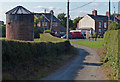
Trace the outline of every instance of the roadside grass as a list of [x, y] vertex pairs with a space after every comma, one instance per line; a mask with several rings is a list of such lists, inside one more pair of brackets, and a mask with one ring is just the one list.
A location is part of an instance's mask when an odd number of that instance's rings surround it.
[[0, 37], [0, 39], [6, 39], [6, 37]]
[[50, 33], [42, 33], [44, 34], [40, 34], [40, 38], [36, 39], [34, 39], [34, 41], [47, 42], [53, 42], [54, 43], [59, 42], [63, 42], [67, 40], [68, 39], [63, 39], [52, 36]]
[[[97, 38], [98, 41], [103, 41], [105, 39], [103, 38]], [[96, 39], [90, 38], [90, 40], [94, 40], [93, 41]], [[88, 40], [89, 40], [89, 39], [85, 39]]]
[[75, 44], [85, 46], [92, 48], [98, 48], [96, 49], [101, 48], [103, 47], [104, 41], [74, 41], [71, 43]]

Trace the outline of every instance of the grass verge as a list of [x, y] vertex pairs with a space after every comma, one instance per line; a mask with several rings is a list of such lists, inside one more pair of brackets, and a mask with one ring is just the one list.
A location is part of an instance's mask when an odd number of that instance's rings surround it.
[[59, 42], [63, 42], [67, 40], [65, 39], [63, 39], [52, 36], [50, 33], [42, 33], [44, 34], [40, 34], [40, 38], [36, 39], [34, 39], [34, 41], [47, 42], [55, 42], [53, 43]]
[[92, 48], [102, 48], [104, 43], [103, 41], [85, 41], [79, 40], [81, 41], [75, 41], [71, 43], [75, 44], [85, 46]]

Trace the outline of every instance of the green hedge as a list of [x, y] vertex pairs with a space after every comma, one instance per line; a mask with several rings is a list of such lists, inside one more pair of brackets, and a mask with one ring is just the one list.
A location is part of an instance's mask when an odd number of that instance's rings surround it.
[[57, 43], [45, 42], [24, 42], [18, 41], [6, 40], [2, 40], [2, 49], [3, 65], [3, 69], [6, 68], [4, 69], [12, 68], [17, 65], [20, 64], [21, 64], [27, 61], [32, 60], [33, 62], [33, 60], [38, 62], [38, 63], [43, 64], [48, 61], [44, 58], [48, 57], [52, 57], [53, 58], [58, 57], [63, 54], [68, 54], [73, 53], [69, 51], [73, 51], [70, 49], [73, 49], [69, 42], [70, 41], [61, 42]]
[[107, 51], [107, 53], [104, 61], [107, 62], [109, 62], [112, 67], [113, 68], [115, 72], [114, 74], [115, 78], [114, 76], [115, 79], [118, 75], [119, 68], [118, 67], [118, 63], [119, 65], [118, 60], [119, 62], [118, 57], [118, 34], [120, 30], [109, 30], [105, 33], [104, 40], [104, 44], [105, 48]]

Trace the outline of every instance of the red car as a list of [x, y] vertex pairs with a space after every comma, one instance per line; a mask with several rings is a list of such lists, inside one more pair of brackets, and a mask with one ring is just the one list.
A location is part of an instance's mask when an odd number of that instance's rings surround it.
[[72, 38], [81, 39], [85, 38], [84, 37], [81, 33], [82, 32], [70, 32], [70, 33], [72, 36]]

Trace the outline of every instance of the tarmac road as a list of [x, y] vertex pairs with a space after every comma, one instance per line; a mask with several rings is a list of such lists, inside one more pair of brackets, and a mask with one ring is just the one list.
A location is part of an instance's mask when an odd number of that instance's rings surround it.
[[103, 73], [102, 72], [100, 66], [101, 66], [101, 62], [99, 62], [99, 57], [95, 51], [93, 49], [86, 47], [78, 45], [72, 44], [74, 47], [78, 48], [79, 52], [79, 55], [68, 64], [65, 66], [61, 68], [57, 71], [56, 72], [51, 74], [46, 77], [41, 79], [42, 80], [106, 80]]

